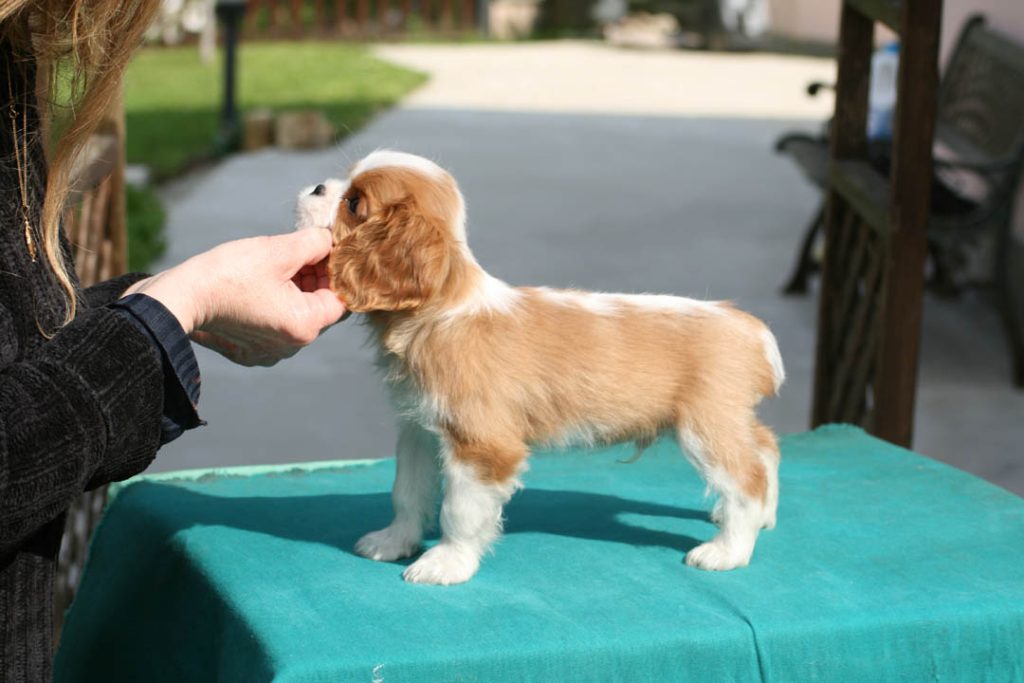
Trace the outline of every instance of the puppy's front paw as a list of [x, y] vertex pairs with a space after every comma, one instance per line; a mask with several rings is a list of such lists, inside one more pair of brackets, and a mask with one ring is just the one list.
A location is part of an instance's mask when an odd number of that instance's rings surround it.
[[685, 561], [688, 566], [711, 571], [723, 571], [749, 565], [750, 553], [737, 550], [718, 540], [713, 540], [693, 548], [687, 553]]
[[359, 555], [373, 560], [388, 562], [411, 556], [417, 552], [420, 546], [419, 538], [411, 538], [409, 534], [401, 529], [394, 526], [390, 526], [384, 529], [366, 534], [355, 544], [355, 550]]
[[470, 579], [476, 572], [479, 566], [479, 557], [471, 551], [442, 542], [429, 550], [419, 559], [407, 568], [403, 573], [403, 578], [407, 581], [415, 583], [446, 585], [462, 583]]

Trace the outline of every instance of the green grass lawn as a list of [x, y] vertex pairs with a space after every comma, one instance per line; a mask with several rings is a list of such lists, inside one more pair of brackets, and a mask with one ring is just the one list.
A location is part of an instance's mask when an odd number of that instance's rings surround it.
[[[242, 44], [238, 57], [238, 98], [242, 111], [265, 106], [276, 112], [309, 108], [323, 110], [341, 135], [359, 128], [375, 113], [391, 105], [427, 78], [422, 74], [379, 61], [363, 46], [323, 42]], [[129, 162], [149, 165], [158, 180], [177, 174], [195, 160], [209, 157], [214, 149], [222, 92], [222, 66], [219, 59], [212, 64], [201, 64], [196, 47], [141, 50], [129, 67], [125, 82], [125, 103], [127, 130], [127, 156]]]
[[[300, 43], [269, 43], [242, 45], [238, 57], [238, 97], [242, 111], [263, 106], [277, 112], [299, 109], [316, 109], [324, 111], [341, 136], [360, 128], [377, 112], [388, 107], [426, 79], [424, 75], [374, 59], [365, 47], [333, 43], [304, 42]], [[148, 165], [157, 181], [175, 176], [194, 162], [213, 157], [222, 95], [222, 66], [219, 59], [212, 64], [201, 64], [196, 48], [142, 49], [132, 61], [125, 79], [125, 100], [128, 162]], [[152, 189], [129, 189], [128, 202], [129, 259], [132, 270], [145, 270], [164, 250], [163, 226], [166, 214]]]

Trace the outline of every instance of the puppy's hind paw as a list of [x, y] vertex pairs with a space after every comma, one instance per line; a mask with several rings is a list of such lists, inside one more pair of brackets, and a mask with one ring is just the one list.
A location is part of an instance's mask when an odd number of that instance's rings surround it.
[[471, 551], [442, 542], [429, 550], [403, 572], [403, 577], [407, 582], [440, 585], [458, 584], [468, 581], [476, 572], [479, 566], [479, 557]]
[[355, 552], [364, 557], [377, 561], [388, 562], [411, 556], [419, 550], [420, 544], [418, 539], [411, 538], [408, 534], [397, 528], [390, 526], [384, 529], [366, 534], [355, 544]]
[[739, 552], [719, 541], [714, 540], [700, 545], [687, 552], [685, 563], [689, 566], [701, 569], [715, 571], [723, 571], [749, 565], [750, 553]]

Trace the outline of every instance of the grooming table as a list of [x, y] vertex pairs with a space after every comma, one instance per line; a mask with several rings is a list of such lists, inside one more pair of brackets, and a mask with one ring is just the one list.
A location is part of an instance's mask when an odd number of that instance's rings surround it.
[[778, 529], [761, 534], [751, 567], [713, 574], [683, 566], [683, 552], [714, 535], [701, 482], [670, 441], [658, 442], [635, 464], [617, 462], [632, 455], [631, 447], [538, 454], [507, 511], [506, 535], [469, 584], [447, 587], [406, 584], [401, 563], [377, 563], [352, 554], [359, 536], [388, 524], [394, 461], [341, 462], [142, 477], [119, 489], [95, 538], [77, 598], [68, 616], [56, 665], [57, 681], [259, 681], [375, 683], [673, 681], [1024, 681], [1024, 501], [976, 478], [867, 436], [856, 428], [834, 426], [784, 438]]

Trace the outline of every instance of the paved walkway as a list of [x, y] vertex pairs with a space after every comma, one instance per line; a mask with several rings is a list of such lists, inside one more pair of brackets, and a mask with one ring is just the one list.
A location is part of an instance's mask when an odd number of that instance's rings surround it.
[[812, 81], [833, 82], [836, 71], [832, 60], [763, 54], [622, 50], [591, 42], [564, 41], [552, 43], [435, 46], [398, 44], [377, 47], [376, 52], [385, 59], [431, 74], [431, 81], [404, 101], [407, 108], [436, 107], [495, 111], [684, 116], [773, 119], [809, 118], [819, 122], [831, 114], [832, 102], [830, 96], [806, 97], [806, 85]]
[[[640, 292], [670, 292], [704, 298], [730, 298], [770, 322], [778, 335], [789, 376], [782, 396], [764, 405], [765, 419], [784, 433], [806, 429], [813, 367], [815, 300], [778, 296], [800, 231], [817, 203], [817, 195], [771, 147], [782, 131], [817, 126], [829, 105], [792, 100], [786, 93], [832, 73], [827, 61], [766, 56], [618, 52], [594, 45], [568, 44], [506, 46], [391, 46], [380, 48], [381, 55], [434, 73], [431, 83], [336, 149], [312, 153], [261, 152], [235, 156], [216, 168], [164, 189], [169, 208], [170, 264], [226, 239], [288, 229], [296, 189], [342, 171], [350, 162], [376, 147], [393, 147], [431, 156], [454, 172], [468, 200], [470, 244], [486, 269], [509, 282]], [[206, 351], [199, 352], [204, 379], [202, 414], [211, 424], [166, 448], [155, 467], [162, 470], [201, 466], [386, 456], [393, 451], [393, 419], [355, 317], [294, 358], [272, 369], [240, 369]], [[1024, 493], [1024, 395], [1009, 386], [1009, 362], [998, 322], [989, 305], [969, 295], [956, 302], [927, 302], [916, 449]], [[653, 82], [644, 65], [662, 75]]]

